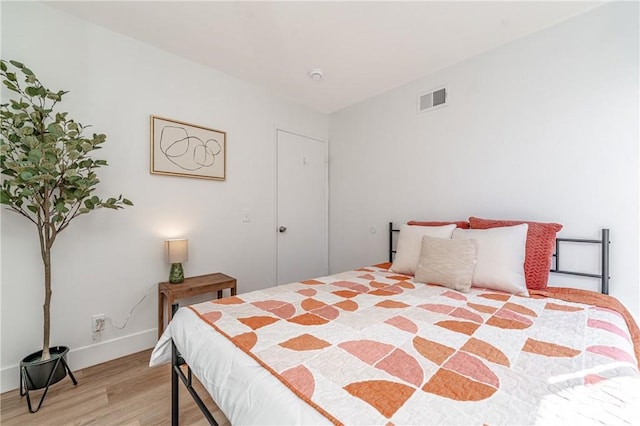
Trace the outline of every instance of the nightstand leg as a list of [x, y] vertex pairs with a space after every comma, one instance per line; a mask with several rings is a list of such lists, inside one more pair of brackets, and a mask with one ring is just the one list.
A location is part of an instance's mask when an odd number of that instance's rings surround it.
[[217, 298], [220, 299], [223, 297], [223, 292], [222, 290], [218, 290], [217, 294]]
[[158, 294], [158, 340], [161, 336], [163, 331], [164, 325], [164, 310], [163, 295], [161, 291], [159, 289]]

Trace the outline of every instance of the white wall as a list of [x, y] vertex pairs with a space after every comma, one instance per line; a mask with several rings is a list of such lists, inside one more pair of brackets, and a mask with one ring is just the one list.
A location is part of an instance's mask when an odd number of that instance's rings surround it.
[[[93, 131], [107, 134], [107, 142], [97, 157], [109, 160], [109, 167], [101, 169], [98, 193], [105, 196], [123, 194], [135, 202], [135, 207], [117, 212], [102, 210], [82, 217], [60, 235], [53, 252], [52, 343], [71, 346], [70, 363], [74, 370], [149, 347], [155, 343], [157, 319], [156, 283], [167, 279], [169, 267], [164, 261], [163, 242], [166, 237], [185, 236], [189, 238], [189, 260], [184, 265], [187, 276], [222, 271], [237, 278], [240, 293], [275, 284], [275, 167], [275, 127], [326, 140], [328, 136], [328, 117], [273, 95], [268, 91], [67, 15], [41, 3], [2, 3], [2, 58], [20, 60], [29, 66], [49, 88], [70, 90], [61, 106], [83, 124], [93, 124]], [[41, 348], [43, 284], [42, 270], [35, 228], [22, 217], [2, 209], [1, 347], [2, 391], [17, 387], [17, 363], [26, 355]], [[149, 174], [149, 116], [155, 114], [227, 131], [227, 178], [225, 182], [154, 175]], [[119, 332], [109, 324], [100, 342], [91, 341], [90, 315], [103, 313], [121, 325], [132, 307], [148, 292], [148, 296], [137, 308], [125, 329]], [[251, 223], [241, 223], [243, 208], [251, 209]]]
[[[611, 294], [619, 298], [637, 317], [640, 312], [639, 249], [639, 165], [638, 2], [612, 3], [545, 30], [453, 66], [330, 116], [330, 270], [335, 272], [387, 259], [387, 223], [391, 220], [399, 223], [410, 219], [435, 220], [457, 220], [475, 217], [553, 221], [564, 224], [563, 236], [598, 238], [601, 226], [611, 228]], [[451, 105], [426, 113], [416, 114], [416, 94], [448, 85]], [[598, 280], [565, 281], [555, 275], [553, 283], [597, 290]], [[584, 255], [597, 262], [597, 252]]]

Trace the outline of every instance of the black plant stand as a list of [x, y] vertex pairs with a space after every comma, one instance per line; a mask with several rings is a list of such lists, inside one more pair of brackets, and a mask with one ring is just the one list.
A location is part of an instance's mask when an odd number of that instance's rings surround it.
[[33, 410], [29, 393], [29, 388], [35, 388], [34, 383], [27, 370], [27, 366], [21, 366], [20, 371], [20, 396], [26, 396], [29, 410], [32, 413], [38, 412], [45, 398], [50, 387], [54, 380], [55, 374], [61, 362], [65, 372], [69, 375], [75, 387], [77, 382], [66, 361], [62, 355], [55, 362], [55, 364], [49, 375], [45, 389], [35, 410]]

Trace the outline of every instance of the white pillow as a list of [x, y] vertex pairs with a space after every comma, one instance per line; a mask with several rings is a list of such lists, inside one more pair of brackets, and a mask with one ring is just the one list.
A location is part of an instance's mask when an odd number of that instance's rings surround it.
[[400, 226], [400, 233], [398, 239], [395, 258], [391, 267], [393, 272], [409, 275], [414, 275], [418, 265], [422, 243], [422, 237], [427, 236], [437, 238], [441, 238], [450, 239], [453, 231], [457, 226], [454, 224], [439, 226], [417, 226], [404, 224]]
[[473, 276], [473, 282], [474, 286], [497, 290], [515, 294], [528, 296], [524, 272], [525, 250], [528, 226], [526, 223], [521, 225], [483, 229], [454, 229], [452, 239], [475, 239], [478, 245], [477, 260]]

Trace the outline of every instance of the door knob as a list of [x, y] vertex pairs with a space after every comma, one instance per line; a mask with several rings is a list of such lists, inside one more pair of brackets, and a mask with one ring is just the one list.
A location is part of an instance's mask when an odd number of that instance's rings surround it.
[[279, 232], [282, 233], [286, 232], [287, 228], [284, 226], [280, 226], [279, 228]]

